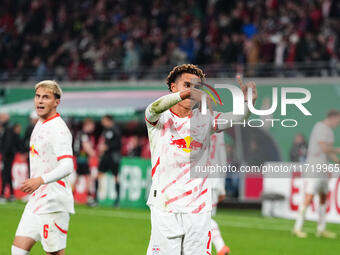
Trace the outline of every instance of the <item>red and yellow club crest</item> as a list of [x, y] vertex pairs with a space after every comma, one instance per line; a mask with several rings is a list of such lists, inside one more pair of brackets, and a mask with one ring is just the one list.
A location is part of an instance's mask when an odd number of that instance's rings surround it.
[[194, 149], [194, 150], [202, 147], [202, 143], [199, 142], [195, 140], [190, 136], [186, 136], [185, 138], [176, 139], [172, 136], [170, 145], [177, 145], [177, 148], [181, 148], [183, 151], [188, 153], [191, 152], [192, 149]]

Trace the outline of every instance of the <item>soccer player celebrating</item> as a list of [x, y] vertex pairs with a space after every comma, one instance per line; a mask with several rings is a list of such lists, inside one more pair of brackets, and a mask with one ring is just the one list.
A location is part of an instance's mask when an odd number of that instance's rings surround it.
[[[334, 140], [334, 134], [332, 130], [340, 124], [340, 112], [337, 110], [330, 110], [327, 115], [326, 119], [315, 124], [311, 133], [306, 162], [313, 166], [320, 164], [328, 164], [329, 159], [339, 164], [340, 160], [337, 156], [340, 152], [340, 148], [336, 148], [333, 146]], [[317, 228], [316, 237], [336, 238], [336, 234], [326, 230], [326, 205], [328, 190], [328, 175], [325, 175], [318, 178], [314, 177], [305, 180], [306, 189], [305, 190], [305, 198], [299, 209], [297, 219], [293, 230], [293, 234], [300, 238], [304, 238], [307, 237], [307, 233], [303, 232], [302, 229], [307, 208], [312, 202], [315, 194], [319, 194], [319, 204]]]
[[30, 178], [23, 183], [21, 187], [21, 191], [31, 194], [22, 216], [16, 232], [12, 248], [12, 255], [27, 255], [37, 241], [41, 241], [44, 250], [48, 255], [51, 254], [61, 255], [65, 254], [66, 242], [70, 213], [74, 213], [74, 205], [72, 191], [68, 179], [73, 170], [72, 136], [68, 128], [56, 110], [60, 102], [62, 91], [56, 81], [44, 80], [35, 85], [35, 96], [34, 101], [35, 109], [39, 117], [39, 120], [33, 129], [30, 141]]
[[[212, 135], [211, 136], [210, 150], [209, 157], [211, 165], [217, 165], [222, 166], [227, 164], [227, 158], [226, 145], [224, 139], [224, 132], [219, 132]], [[225, 188], [225, 176], [222, 172], [218, 178], [211, 178], [212, 208], [212, 216], [216, 216], [217, 207], [218, 203], [224, 200], [226, 195]], [[211, 219], [211, 228], [212, 242], [216, 249], [218, 255], [227, 255], [231, 252], [228, 246], [226, 246], [219, 228], [217, 222], [213, 219]]]
[[[192, 109], [193, 104], [200, 101], [203, 94], [201, 90], [194, 88], [197, 80], [203, 81], [204, 75], [201, 69], [194, 65], [184, 64], [173, 68], [167, 78], [167, 84], [171, 93], [158, 99], [147, 107], [145, 115], [150, 143], [152, 166], [152, 184], [147, 202], [151, 212], [151, 236], [147, 254], [185, 255], [211, 254], [211, 212], [212, 208], [210, 183], [206, 176], [202, 178], [190, 178], [190, 170], [198, 166], [208, 166], [210, 136], [213, 132], [228, 128], [229, 124], [222, 124], [214, 125], [214, 119], [222, 118], [229, 120], [240, 121], [248, 116], [248, 111], [243, 115], [234, 116], [230, 113], [220, 113], [209, 111], [205, 116], [201, 114], [198, 108]], [[252, 97], [255, 102], [257, 95], [255, 83], [248, 83], [244, 86], [239, 76], [240, 86], [245, 96], [248, 87], [253, 89]]]

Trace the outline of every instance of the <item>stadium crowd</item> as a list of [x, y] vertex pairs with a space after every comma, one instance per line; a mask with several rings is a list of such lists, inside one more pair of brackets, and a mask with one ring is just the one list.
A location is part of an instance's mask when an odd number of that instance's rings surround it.
[[339, 31], [340, 3], [334, 0], [303, 0], [299, 1], [281, 0], [227, 0], [186, 0], [182, 1], [138, 0], [123, 1], [119, 0], [64, 0], [60, 1], [46, 0], [4, 0], [0, 13], [0, 80], [20, 79], [25, 80], [30, 79], [41, 80], [46, 78], [74, 80], [146, 78], [159, 78], [171, 66], [187, 62], [208, 66], [204, 70], [217, 76], [216, 69], [225, 73], [226, 66], [233, 73], [242, 72], [246, 75], [260, 76], [269, 74], [261, 71], [261, 64], [266, 63], [275, 67], [275, 75], [282, 74], [292, 76], [300, 75], [293, 68], [299, 64], [325, 63], [326, 72], [303, 73], [303, 75], [337, 75], [336, 64], [340, 55]]

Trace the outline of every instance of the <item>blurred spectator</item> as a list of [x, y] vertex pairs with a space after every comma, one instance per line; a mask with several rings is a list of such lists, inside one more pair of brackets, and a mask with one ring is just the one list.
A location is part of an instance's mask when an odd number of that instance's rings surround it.
[[103, 173], [110, 172], [112, 173], [114, 180], [117, 197], [115, 206], [117, 206], [119, 202], [119, 193], [120, 189], [118, 171], [119, 171], [119, 167], [121, 156], [121, 132], [113, 119], [110, 115], [106, 115], [101, 119], [101, 123], [103, 127], [103, 131], [99, 140], [98, 147], [100, 157], [99, 168], [98, 166], [99, 174], [98, 178], [100, 179]]
[[94, 131], [95, 129], [95, 124], [93, 120], [88, 118], [83, 121], [82, 129], [76, 134], [73, 145], [74, 151], [74, 155], [76, 156], [77, 170], [77, 178], [74, 185], [76, 185], [78, 180], [80, 176], [85, 176], [85, 190], [88, 190], [87, 202], [89, 206], [95, 206], [94, 194], [90, 193], [91, 180], [90, 175], [90, 159], [96, 156]]
[[293, 162], [305, 162], [307, 154], [308, 145], [303, 134], [299, 133], [295, 135], [294, 139], [293, 144], [290, 151], [290, 160]]
[[133, 157], [139, 157], [141, 154], [141, 147], [140, 145], [138, 136], [134, 135], [133, 136], [125, 137], [122, 138], [122, 145], [123, 143], [122, 149], [122, 153], [124, 156]]
[[[1, 147], [1, 153], [3, 157], [2, 183], [0, 198], [3, 202], [5, 194], [5, 189], [8, 183], [10, 190], [10, 194], [9, 201], [14, 201], [15, 197], [14, 196], [14, 191], [12, 183], [12, 166], [15, 154], [22, 151], [22, 144], [20, 136], [21, 129], [21, 125], [16, 123], [13, 127], [9, 125], [9, 118], [7, 118], [7, 122], [3, 123], [4, 129], [5, 127]], [[5, 120], [6, 121], [6, 117]]]
[[264, 155], [264, 151], [260, 148], [259, 147], [259, 143], [255, 137], [251, 139], [249, 144], [249, 148], [247, 152], [247, 165], [252, 166], [260, 166], [265, 162], [266, 156]]
[[132, 40], [128, 40], [125, 45], [125, 54], [123, 58], [123, 70], [131, 77], [136, 78], [137, 74], [136, 72], [137, 72], [140, 62], [140, 58], [139, 53], [135, 44]]
[[92, 75], [92, 71], [80, 57], [78, 52], [75, 50], [76, 51], [72, 51], [71, 57], [72, 55], [72, 60], [69, 66], [68, 67], [68, 76], [70, 80], [85, 80], [90, 79]]
[[[7, 126], [8, 126], [9, 122], [9, 115], [6, 113], [0, 113], [0, 145], [2, 145], [2, 139], [3, 141], [5, 131]], [[0, 149], [0, 154], [1, 152], [1, 147]]]
[[26, 128], [23, 140], [23, 147], [24, 152], [28, 152], [30, 147], [30, 138], [35, 125], [39, 119], [39, 118], [36, 112], [34, 111], [30, 114], [29, 118], [29, 122], [27, 127]]
[[[2, 147], [2, 143], [4, 138], [4, 134], [7, 126], [8, 124], [9, 119], [9, 115], [6, 113], [0, 113], [0, 172], [1, 170], [3, 174], [3, 162]], [[1, 201], [0, 202], [4, 202], [5, 200], [0, 198]]]

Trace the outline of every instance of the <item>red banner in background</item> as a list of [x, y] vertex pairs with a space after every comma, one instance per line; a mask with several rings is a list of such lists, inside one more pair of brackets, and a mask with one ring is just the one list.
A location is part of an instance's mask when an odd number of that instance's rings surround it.
[[263, 189], [263, 179], [262, 175], [251, 174], [247, 174], [245, 175], [244, 186], [244, 199], [249, 200], [260, 200], [261, 198], [262, 193]]
[[29, 174], [28, 161], [26, 155], [24, 154], [17, 153], [14, 159], [12, 166], [12, 182], [14, 190], [15, 196], [16, 198], [20, 198], [21, 199], [27, 195], [27, 194], [21, 191], [20, 190], [21, 185], [25, 180], [29, 178]]

